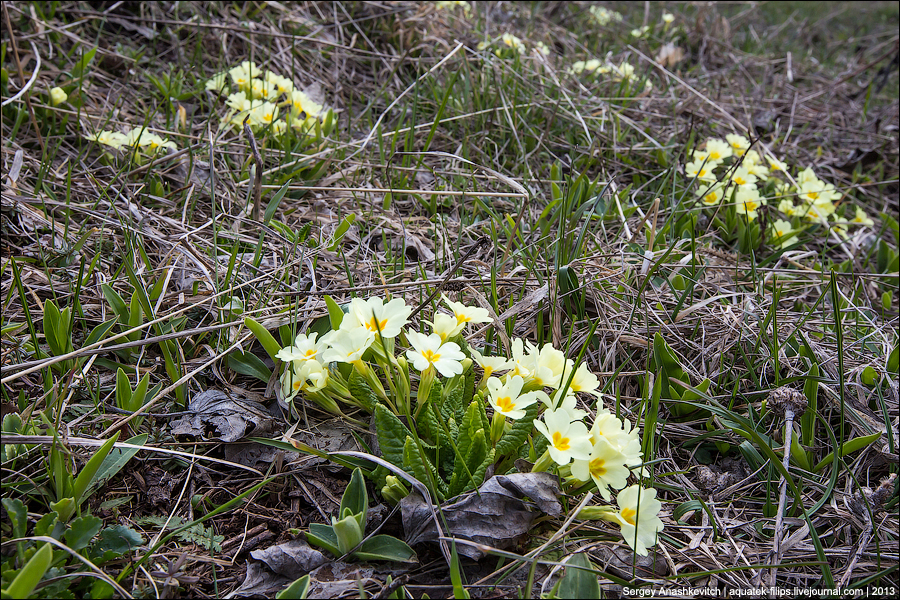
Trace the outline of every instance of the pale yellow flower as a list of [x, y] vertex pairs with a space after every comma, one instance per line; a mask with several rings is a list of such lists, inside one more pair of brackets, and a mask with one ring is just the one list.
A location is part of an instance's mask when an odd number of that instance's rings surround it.
[[855, 216], [851, 222], [855, 224], [859, 224], [872, 227], [874, 225], [874, 221], [868, 216], [864, 210], [859, 207], [856, 207], [855, 212]]
[[795, 240], [795, 238], [785, 239], [789, 234], [794, 233], [794, 231], [790, 222], [779, 219], [772, 223], [772, 227], [773, 243], [782, 247], [792, 244]]
[[746, 137], [735, 134], [726, 134], [726, 140], [735, 156], [740, 156], [744, 154], [750, 146], [750, 142]]
[[738, 187], [738, 189], [735, 194], [736, 208], [737, 214], [746, 214], [748, 219], [752, 220], [756, 218], [758, 209], [762, 206], [766, 204], [765, 198], [762, 198], [758, 190], [748, 186]]
[[433, 334], [426, 336], [415, 331], [407, 331], [406, 336], [412, 348], [406, 351], [407, 358], [418, 371], [425, 371], [432, 367], [444, 377], [451, 377], [463, 373], [463, 368], [460, 362], [466, 358], [456, 343], [450, 342], [442, 342], [439, 335]]
[[87, 139], [92, 140], [104, 145], [117, 149], [126, 144], [127, 139], [125, 135], [121, 133], [112, 131], [101, 131], [95, 134], [85, 136]]
[[432, 332], [439, 335], [443, 342], [458, 335], [465, 328], [465, 322], [459, 323], [455, 317], [444, 313], [435, 313], [432, 323]]
[[50, 98], [52, 106], [56, 106], [66, 101], [68, 97], [65, 91], [60, 87], [55, 87], [50, 90]]
[[313, 101], [309, 95], [302, 91], [298, 90], [293, 90], [290, 95], [290, 101], [292, 109], [292, 114], [295, 118], [301, 116], [305, 113], [306, 117], [318, 117], [323, 110], [323, 106]]
[[782, 199], [779, 203], [777, 207], [778, 211], [788, 216], [792, 216], [798, 214], [798, 210], [791, 199]]
[[534, 420], [534, 427], [549, 440], [550, 444], [548, 450], [552, 459], [559, 465], [566, 465], [573, 459], [588, 460], [592, 447], [587, 429], [581, 421], [571, 422], [569, 412], [561, 409], [556, 411], [549, 410], [544, 412], [542, 421]]
[[511, 48], [515, 50], [520, 54], [524, 54], [525, 50], [525, 46], [521, 39], [516, 36], [509, 33], [504, 33], [501, 37], [502, 43]]
[[614, 514], [615, 520], [620, 526], [622, 535], [627, 544], [632, 547], [635, 553], [642, 556], [647, 556], [649, 547], [655, 545], [659, 532], [663, 531], [664, 525], [658, 515], [663, 505], [656, 498], [657, 491], [653, 488], [644, 489], [637, 483], [619, 492], [617, 500], [620, 510]]
[[820, 205], [830, 204], [840, 199], [841, 195], [835, 188], [833, 184], [824, 182], [817, 179], [802, 183], [798, 192], [801, 199], [808, 203]]
[[250, 122], [254, 125], [261, 128], [266, 127], [274, 123], [278, 115], [278, 108], [273, 102], [264, 102], [250, 111]]
[[694, 192], [701, 197], [703, 203], [708, 206], [714, 206], [720, 203], [724, 195], [724, 188], [720, 183], [706, 187], [702, 187]]
[[735, 169], [732, 174], [732, 182], [739, 186], [755, 186], [757, 182], [757, 176], [752, 174], [746, 167], [742, 166]]
[[227, 82], [228, 72], [221, 72], [216, 74], [205, 83], [205, 89], [219, 93], [227, 92], [229, 87]]
[[686, 164], [685, 169], [686, 176], [690, 179], [696, 179], [707, 182], [713, 182], [717, 180], [712, 170], [719, 164], [716, 162], [708, 160], [705, 162], [696, 160]]
[[284, 94], [289, 94], [293, 91], [294, 87], [293, 81], [287, 78], [281, 76], [271, 71], [267, 71], [265, 76], [266, 80], [277, 92], [274, 97]]
[[733, 148], [726, 142], [719, 139], [708, 139], [706, 145], [706, 152], [709, 160], [717, 163], [733, 155]]
[[581, 481], [593, 480], [604, 500], [609, 501], [611, 497], [610, 488], [620, 489], [626, 486], [630, 470], [625, 463], [626, 458], [616, 445], [612, 444], [605, 438], [599, 437], [593, 445], [590, 454], [587, 459], [575, 459], [571, 466], [572, 476]]

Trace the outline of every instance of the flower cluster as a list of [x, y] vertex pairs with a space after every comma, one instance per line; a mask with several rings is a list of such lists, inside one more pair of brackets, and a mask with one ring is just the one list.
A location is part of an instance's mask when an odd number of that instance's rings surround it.
[[[587, 61], [576, 61], [569, 67], [569, 72], [574, 75], [579, 75], [585, 78], [596, 78], [602, 75], [607, 77], [614, 82], [623, 82], [631, 88], [635, 88], [640, 83], [640, 79], [636, 76], [634, 66], [625, 61], [617, 65], [607, 61], [601, 61], [598, 59], [591, 59]], [[643, 92], [649, 92], [652, 88], [652, 82], [648, 79], [643, 82]]]
[[[504, 33], [500, 37], [490, 40], [480, 42], [477, 46], [477, 50], [482, 51], [488, 49], [492, 50], [497, 57], [504, 58], [510, 58], [519, 55], [524, 55], [527, 51], [526, 43], [520, 38], [510, 33]], [[533, 47], [533, 51], [539, 55], [546, 56], [550, 54], [550, 49], [544, 42], [537, 42]]]
[[[414, 420], [432, 397], [432, 388], [449, 389], [437, 380], [457, 381], [476, 364], [483, 370], [479, 382], [468, 389], [474, 403], [492, 411], [487, 444], [495, 447], [524, 418], [535, 447], [541, 453], [533, 469], [546, 470], [555, 466], [573, 489], [596, 488], [607, 503], [617, 490], [619, 510], [603, 507], [602, 518], [620, 525], [626, 542], [639, 554], [646, 554], [663, 525], [657, 516], [661, 504], [651, 502], [656, 492], [635, 486], [625, 489], [632, 474], [643, 477], [640, 431], [601, 406], [592, 422], [586, 423], [589, 413], [578, 407], [578, 394], [588, 395], [600, 405], [599, 379], [584, 363], [578, 364], [550, 344], [536, 345], [518, 338], [511, 340], [510, 356], [487, 356], [468, 346], [463, 336], [468, 325], [492, 322], [488, 310], [456, 302], [444, 296], [441, 303], [449, 310], [435, 312], [426, 333], [408, 327], [412, 309], [401, 299], [353, 299], [333, 330], [318, 339], [316, 334], [298, 334], [293, 345], [281, 349], [276, 356], [286, 365], [281, 377], [281, 400], [294, 402], [299, 393], [335, 414], [342, 414], [339, 405], [343, 403], [376, 412], [358, 392], [362, 380], [377, 402]], [[410, 367], [418, 373], [415, 412], [410, 401], [413, 380], [410, 376]], [[644, 499], [638, 511], [631, 495], [641, 493]], [[382, 380], [372, 362], [386, 375]], [[407, 350], [395, 353], [397, 343]]]
[[290, 129], [301, 134], [308, 134], [329, 114], [322, 105], [314, 101], [308, 93], [298, 88], [292, 80], [268, 70], [262, 70], [253, 61], [245, 61], [230, 69], [216, 74], [205, 83], [207, 90], [227, 97], [226, 104], [230, 110], [222, 121], [232, 126], [241, 127], [246, 120], [255, 132], [268, 131], [279, 137]]
[[825, 225], [845, 237], [848, 224], [873, 225], [872, 221], [861, 208], [855, 207], [854, 216], [843, 217], [838, 210], [842, 195], [833, 184], [820, 180], [810, 167], [798, 172], [791, 179], [788, 165], [771, 155], [762, 156], [751, 148], [751, 142], [743, 135], [729, 134], [723, 139], [709, 138], [701, 148], [693, 151], [692, 160], [685, 165], [685, 177], [698, 182], [696, 193], [701, 204], [708, 207], [716, 207], [724, 200], [732, 200], [736, 214], [750, 221], [757, 219], [760, 209], [771, 203], [785, 217], [771, 221], [770, 237], [774, 245], [782, 247], [795, 243], [796, 234], [811, 224]]
[[132, 129], [126, 132], [106, 131], [101, 131], [94, 134], [85, 136], [89, 140], [95, 141], [114, 150], [121, 150], [125, 148], [134, 148], [139, 152], [136, 156], [139, 162], [142, 157], [152, 158], [164, 148], [177, 149], [177, 144], [149, 131], [146, 127]]
[[623, 18], [621, 14], [615, 11], [610, 10], [600, 6], [592, 5], [589, 10], [593, 18], [599, 25], [604, 26], [612, 22], [622, 22]]
[[464, 13], [467, 15], [471, 13], [471, 7], [470, 3], [464, 0], [442, 0], [435, 2], [435, 8], [443, 10], [449, 9], [450, 10], [457, 8], [462, 8]]

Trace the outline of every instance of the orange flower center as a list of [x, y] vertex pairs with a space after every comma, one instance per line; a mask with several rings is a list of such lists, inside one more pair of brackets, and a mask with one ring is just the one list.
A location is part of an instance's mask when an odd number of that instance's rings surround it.
[[570, 449], [570, 439], [567, 437], [563, 437], [560, 432], [553, 432], [553, 444], [556, 449], [563, 451]]
[[514, 409], [515, 405], [510, 397], [499, 398], [496, 402], [497, 406], [501, 409], [502, 412], [508, 412]]
[[604, 459], [596, 458], [591, 460], [589, 466], [590, 472], [597, 477], [601, 477], [607, 473]]
[[387, 318], [379, 321], [373, 316], [366, 324], [367, 329], [374, 332], [375, 331], [384, 330], [387, 323]]
[[633, 508], [623, 508], [620, 513], [623, 519], [631, 525], [635, 525], [635, 518], [637, 514]]

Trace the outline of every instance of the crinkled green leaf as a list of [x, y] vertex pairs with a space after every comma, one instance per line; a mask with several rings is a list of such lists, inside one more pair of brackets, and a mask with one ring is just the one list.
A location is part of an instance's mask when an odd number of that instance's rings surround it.
[[348, 381], [348, 389], [355, 400], [356, 400], [367, 410], [372, 412], [379, 401], [377, 396], [366, 381], [364, 376], [359, 373], [358, 369], [354, 368], [351, 372]]
[[[478, 477], [479, 468], [485, 460], [489, 453], [487, 438], [483, 428], [478, 430], [470, 437], [471, 441], [465, 452], [460, 451], [465, 460], [457, 461], [450, 482], [448, 490], [449, 497], [453, 497], [466, 490], [478, 486], [481, 482]], [[485, 471], [481, 470], [481, 479]]]
[[403, 452], [405, 442], [410, 433], [406, 426], [386, 407], [380, 403], [375, 406], [375, 419], [377, 436], [382, 455], [386, 460], [399, 467], [403, 468]]

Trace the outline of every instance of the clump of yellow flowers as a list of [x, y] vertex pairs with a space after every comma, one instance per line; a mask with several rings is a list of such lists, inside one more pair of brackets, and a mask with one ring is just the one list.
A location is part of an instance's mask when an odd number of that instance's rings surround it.
[[[606, 520], [618, 526], [626, 543], [638, 554], [646, 555], [663, 527], [655, 489], [642, 487], [645, 475], [640, 430], [603, 406], [599, 378], [583, 363], [577, 363], [551, 344], [536, 345], [516, 337], [505, 355], [486, 356], [468, 345], [463, 335], [469, 325], [493, 322], [487, 309], [469, 306], [443, 297], [446, 312], [435, 312], [423, 332], [411, 326], [412, 309], [401, 297], [387, 301], [377, 296], [366, 299], [354, 298], [338, 322], [332, 320], [332, 329], [322, 336], [301, 333], [275, 355], [284, 365], [277, 396], [288, 406], [308, 399], [333, 414], [346, 417], [341, 408], [351, 406], [373, 414], [386, 409], [426, 428], [429, 402], [451, 403], [456, 389], [467, 389], [471, 399], [461, 402], [471, 414], [484, 414], [477, 437], [484, 439], [495, 465], [507, 464], [522, 450], [533, 446], [537, 458], [532, 471], [556, 470], [572, 490], [596, 490], [607, 504], [585, 508], [579, 518]], [[386, 479], [385, 497], [397, 501], [405, 493]], [[590, 398], [597, 410], [592, 414], [578, 407], [580, 393]], [[513, 431], [520, 431], [521, 441], [513, 444], [504, 442]], [[449, 415], [449, 426], [452, 431], [462, 426]], [[459, 442], [463, 457], [469, 442]], [[617, 508], [610, 504], [615, 493]]]
[[145, 159], [151, 159], [167, 149], [177, 150], [176, 144], [152, 132], [146, 127], [141, 127], [119, 132], [108, 130], [104, 130], [84, 136], [90, 140], [95, 141], [113, 150], [122, 152], [126, 151], [133, 152], [135, 163], [142, 164]]
[[207, 90], [226, 97], [226, 106], [230, 109], [222, 121], [228, 126], [242, 127], [246, 121], [255, 133], [269, 133], [277, 137], [284, 134], [290, 130], [300, 135], [308, 135], [320, 128], [330, 129], [333, 119], [333, 112], [314, 100], [307, 91], [299, 89], [293, 80], [271, 71], [262, 69], [251, 61], [244, 61], [230, 69], [213, 75], [205, 84]]
[[695, 192], [699, 204], [719, 211], [721, 203], [726, 210], [733, 210], [739, 221], [756, 222], [762, 209], [767, 206], [774, 208], [775, 216], [766, 220], [767, 228], [763, 233], [774, 247], [783, 248], [797, 243], [797, 234], [816, 225], [843, 238], [848, 238], [848, 227], [852, 225], [873, 226], [873, 220], [859, 207], [847, 205], [845, 194], [835, 188], [834, 184], [819, 179], [811, 167], [796, 171], [793, 177], [789, 174], [789, 166], [771, 154], [762, 155], [751, 147], [750, 139], [738, 134], [727, 134], [724, 139], [710, 138], [692, 152], [691, 160], [684, 165], [685, 178], [696, 182]]

